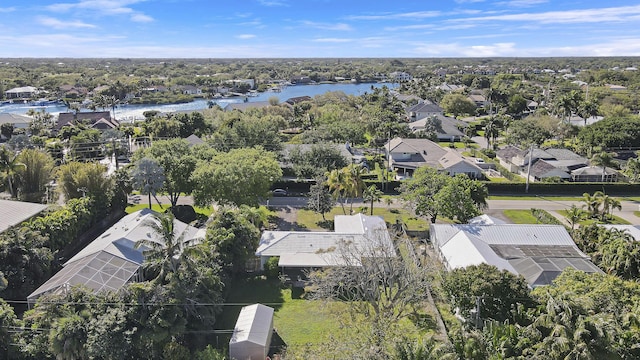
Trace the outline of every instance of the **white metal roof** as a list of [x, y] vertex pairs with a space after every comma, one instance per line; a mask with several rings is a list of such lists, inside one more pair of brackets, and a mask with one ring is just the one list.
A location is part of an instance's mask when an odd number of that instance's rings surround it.
[[451, 239], [457, 232], [462, 231], [475, 236], [490, 245], [560, 245], [575, 246], [574, 242], [564, 227], [560, 225], [522, 224], [498, 224], [487, 226], [468, 224], [432, 224], [430, 230], [432, 240], [437, 241], [436, 245], [441, 246]]
[[272, 329], [274, 309], [270, 307], [260, 304], [253, 304], [242, 308], [238, 317], [231, 340], [229, 344], [244, 342], [249, 342], [267, 347], [271, 344], [268, 343]]
[[478, 265], [484, 263], [496, 266], [501, 270], [507, 270], [513, 273], [517, 273], [513, 267], [505, 260], [501, 258], [492, 250], [490, 246], [475, 236], [467, 234], [463, 232], [458, 232], [453, 238], [440, 248], [441, 253], [449, 270], [457, 268], [462, 268], [473, 265]]
[[623, 231], [625, 231], [631, 235], [636, 241], [640, 241], [640, 225], [600, 225], [608, 229], [615, 229]]
[[372, 249], [383, 248], [379, 253], [384, 254], [396, 254], [383, 218], [375, 216], [368, 216], [361, 214], [350, 216], [340, 215], [335, 217], [334, 223], [336, 231], [332, 232], [277, 231], [264, 231], [255, 254], [263, 257], [279, 256], [282, 264], [288, 263], [297, 266], [303, 266], [303, 261], [308, 260], [307, 266], [317, 266], [327, 261], [329, 266], [340, 261], [335, 259], [329, 260], [330, 256], [322, 256], [318, 254], [329, 253], [337, 253], [337, 249], [344, 244], [348, 244], [354, 248], [355, 252], [366, 249], [369, 254]]
[[484, 263], [495, 266], [500, 269], [524, 276], [531, 287], [549, 284], [566, 266], [587, 272], [601, 272], [575, 244], [564, 227], [557, 225], [547, 225], [485, 224], [480, 222], [476, 224], [455, 225], [451, 224], [432, 224], [430, 229], [432, 242], [437, 248], [449, 270]]
[[47, 205], [18, 201], [4, 200], [0, 200], [0, 233], [12, 226], [17, 225], [30, 218], [38, 214], [47, 208]]

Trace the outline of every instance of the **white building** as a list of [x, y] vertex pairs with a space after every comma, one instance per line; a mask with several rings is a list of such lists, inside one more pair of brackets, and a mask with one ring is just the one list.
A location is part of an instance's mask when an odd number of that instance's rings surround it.
[[269, 353], [273, 330], [273, 319], [274, 309], [261, 304], [253, 304], [242, 308], [235, 326], [233, 334], [229, 344], [229, 358], [236, 360], [262, 360], [266, 359]]
[[432, 224], [430, 230], [430, 240], [448, 270], [485, 263], [524, 277], [531, 288], [549, 284], [567, 267], [591, 273], [603, 273], [590, 260], [588, 256], [579, 250], [564, 227], [560, 225], [501, 224], [492, 220], [493, 225], [484, 225], [488, 219], [478, 219], [469, 224]]

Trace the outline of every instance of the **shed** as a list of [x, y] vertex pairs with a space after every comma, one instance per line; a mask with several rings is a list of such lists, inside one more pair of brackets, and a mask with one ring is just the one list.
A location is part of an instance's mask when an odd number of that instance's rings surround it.
[[262, 360], [266, 359], [269, 353], [273, 330], [273, 319], [274, 309], [270, 307], [260, 304], [253, 304], [242, 308], [237, 320], [232, 337], [229, 343], [229, 358], [237, 360]]

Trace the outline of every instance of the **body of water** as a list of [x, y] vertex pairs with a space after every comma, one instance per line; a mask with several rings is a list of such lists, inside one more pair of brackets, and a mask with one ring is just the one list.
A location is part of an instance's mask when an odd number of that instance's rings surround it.
[[[348, 95], [354, 95], [358, 96], [371, 91], [372, 86], [378, 88], [383, 86], [394, 87], [395, 84], [383, 83], [362, 83], [358, 84], [350, 83], [339, 84], [296, 85], [284, 87], [280, 92], [276, 92], [268, 91], [246, 98], [248, 102], [255, 102], [268, 101], [271, 97], [276, 97], [282, 102], [292, 97], [307, 96], [312, 97], [332, 91], [341, 91]], [[144, 118], [143, 113], [147, 111], [155, 110], [167, 113], [174, 112], [199, 110], [207, 108], [210, 100], [206, 99], [198, 99], [192, 102], [180, 104], [148, 105], [121, 105], [116, 108], [115, 113], [116, 118], [121, 121], [130, 121]], [[61, 112], [68, 112], [67, 106], [61, 105], [35, 106], [27, 104], [5, 104], [0, 107], [0, 112], [7, 113], [25, 114], [32, 109], [37, 111], [43, 109], [55, 116]], [[230, 103], [240, 103], [245, 101], [245, 97], [233, 97], [235, 98], [211, 99], [223, 108]]]

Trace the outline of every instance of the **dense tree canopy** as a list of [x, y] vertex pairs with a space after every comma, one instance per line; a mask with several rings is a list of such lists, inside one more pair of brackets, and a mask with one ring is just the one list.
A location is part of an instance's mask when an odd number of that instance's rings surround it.
[[251, 205], [257, 204], [260, 198], [266, 198], [271, 185], [282, 177], [282, 172], [274, 154], [261, 148], [246, 148], [241, 149], [234, 149], [226, 153], [222, 152], [215, 154], [209, 161], [201, 161], [193, 174], [193, 181], [196, 185], [193, 193], [196, 204], [208, 206], [215, 202], [222, 204]]

